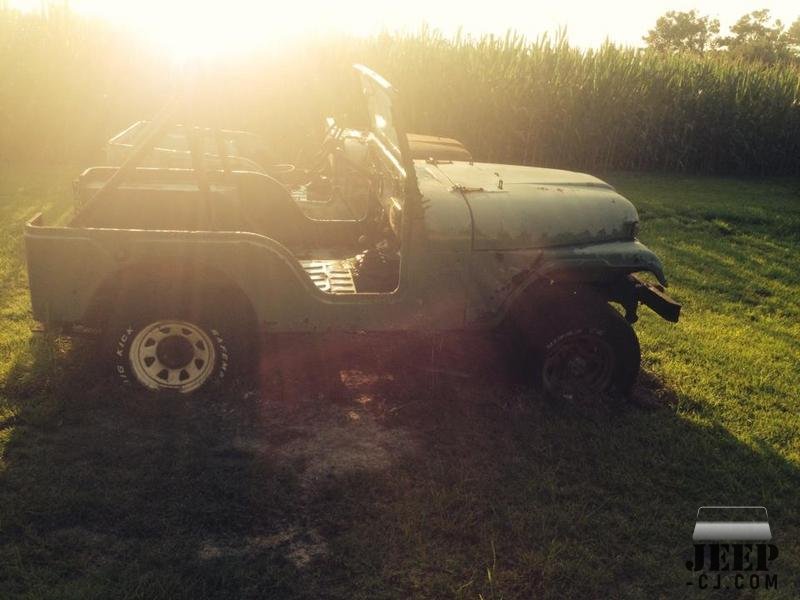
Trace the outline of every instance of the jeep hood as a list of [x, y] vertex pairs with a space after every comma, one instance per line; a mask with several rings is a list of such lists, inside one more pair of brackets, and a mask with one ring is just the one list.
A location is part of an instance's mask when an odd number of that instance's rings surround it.
[[590, 175], [560, 170], [496, 164], [457, 162], [445, 162], [424, 165], [428, 173], [453, 190], [461, 193], [469, 207], [473, 223], [473, 248], [477, 250], [508, 250], [563, 245], [598, 243], [632, 238], [632, 225], [638, 221], [638, 213], [631, 203], [615, 191], [612, 186]]

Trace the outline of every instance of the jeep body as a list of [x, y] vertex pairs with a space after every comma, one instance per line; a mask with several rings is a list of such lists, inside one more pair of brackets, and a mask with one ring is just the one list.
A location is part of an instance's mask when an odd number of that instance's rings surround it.
[[[680, 307], [662, 292], [666, 281], [659, 258], [636, 238], [640, 221], [634, 206], [609, 185], [592, 176], [560, 170], [480, 163], [432, 156], [415, 160], [403, 129], [395, 90], [380, 75], [358, 65], [371, 120], [369, 132], [338, 129], [330, 135], [326, 164], [311, 182], [283, 182], [267, 174], [232, 166], [222, 145], [212, 165], [203, 162], [202, 131], [193, 128], [193, 169], [140, 167], [171, 125], [168, 111], [153, 120], [120, 167], [96, 167], [83, 172], [76, 186], [78, 208], [66, 226], [47, 226], [39, 216], [27, 224], [25, 234], [33, 315], [47, 326], [69, 332], [83, 329], [109, 335], [110, 351], [127, 353], [116, 369], [148, 388], [188, 392], [205, 386], [208, 362], [230, 354], [231, 339], [281, 332], [490, 330], [532, 328], [559, 307], [570, 306], [587, 318], [596, 313], [579, 302], [621, 304], [628, 322], [635, 322], [638, 303], [645, 303], [669, 320], [677, 320]], [[564, 380], [615, 344], [618, 333], [590, 346], [587, 356], [559, 366]], [[229, 320], [226, 346], [211, 334]], [[320, 210], [301, 207], [314, 195], [325, 199]], [[645, 284], [634, 274], [649, 271], [660, 284]], [[216, 348], [211, 356], [189, 346]], [[129, 349], [128, 330], [140, 345]], [[140, 359], [138, 371], [129, 364]]]

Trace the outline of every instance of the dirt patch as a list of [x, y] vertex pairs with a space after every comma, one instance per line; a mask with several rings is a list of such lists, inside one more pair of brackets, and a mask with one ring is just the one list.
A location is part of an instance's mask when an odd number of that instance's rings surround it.
[[313, 560], [317, 557], [327, 554], [327, 545], [318, 533], [314, 529], [306, 531], [304, 535], [296, 537], [289, 543], [289, 551], [287, 555], [290, 560], [299, 568], [305, 567]]
[[258, 431], [236, 436], [232, 441], [233, 448], [241, 452], [266, 455], [280, 463], [289, 464], [297, 471], [301, 484], [305, 487], [313, 486], [315, 482], [356, 472], [385, 470], [399, 457], [416, 451], [418, 444], [412, 431], [399, 427], [390, 427], [369, 406], [375, 399], [375, 395], [348, 381], [348, 386], [354, 386], [349, 401], [312, 398], [300, 399], [291, 402], [263, 399], [264, 407], [261, 412], [262, 421]]
[[272, 359], [293, 367], [282, 372], [279, 379], [265, 379], [259, 389], [246, 393], [245, 400], [258, 404], [259, 430], [238, 436], [232, 442], [238, 451], [267, 454], [279, 463], [288, 464], [296, 471], [303, 487], [310, 488], [317, 482], [355, 472], [373, 472], [387, 469], [399, 457], [415, 452], [419, 444], [412, 430], [389, 423], [386, 416], [399, 399], [407, 394], [410, 381], [395, 370], [396, 361], [389, 360], [378, 348], [372, 353], [368, 343], [358, 351], [362, 358], [360, 368], [352, 369], [352, 361], [343, 359], [355, 352], [346, 338], [334, 347], [319, 352], [282, 349], [292, 361], [285, 356]]
[[400, 428], [388, 429], [376, 423], [375, 418], [366, 411], [359, 413], [352, 411], [330, 410], [305, 426], [303, 435], [279, 448], [276, 453], [285, 460], [304, 465], [300, 477], [302, 484], [309, 485], [329, 477], [336, 477], [350, 472], [386, 470], [392, 463], [393, 458], [413, 451], [416, 445], [409, 432]]
[[666, 407], [674, 408], [679, 403], [675, 392], [656, 375], [642, 368], [630, 399], [633, 404], [645, 409], [656, 409]]
[[320, 535], [314, 529], [302, 530], [296, 527], [289, 527], [268, 535], [247, 537], [239, 541], [216, 541], [208, 540], [203, 543], [198, 551], [198, 559], [206, 561], [222, 558], [254, 556], [262, 552], [273, 550], [280, 552], [298, 568], [304, 568], [314, 559], [327, 553], [327, 545]]

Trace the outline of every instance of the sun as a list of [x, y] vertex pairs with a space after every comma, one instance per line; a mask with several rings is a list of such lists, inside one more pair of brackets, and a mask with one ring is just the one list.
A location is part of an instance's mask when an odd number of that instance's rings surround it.
[[[289, 42], [337, 32], [364, 35], [386, 28], [386, 23], [396, 22], [401, 28], [403, 22], [395, 8], [359, 0], [279, 2], [243, 0], [209, 1], [163, 0], [72, 0], [65, 3], [71, 11], [85, 16], [99, 18], [131, 31], [147, 41], [149, 46], [163, 51], [176, 62], [181, 63], [193, 60], [246, 54], [253, 51], [284, 46]], [[43, 6], [41, 0], [12, 0], [12, 5], [21, 9], [38, 10]], [[64, 6], [59, 2], [52, 2], [51, 6], [58, 8]]]
[[282, 44], [299, 35], [297, 7], [289, 3], [255, 2], [239, 0], [232, 0], [225, 2], [202, 2], [141, 0], [137, 2], [97, 2], [97, 10], [104, 18], [124, 24], [157, 48], [165, 50], [173, 60], [180, 63], [196, 59], [245, 54], [251, 51]]

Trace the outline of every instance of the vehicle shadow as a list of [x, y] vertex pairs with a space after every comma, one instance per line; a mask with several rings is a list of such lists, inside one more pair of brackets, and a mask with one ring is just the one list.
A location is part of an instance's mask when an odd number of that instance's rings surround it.
[[[674, 407], [693, 404], [645, 372], [630, 404], [607, 398], [596, 402], [555, 403], [540, 398], [505, 373], [502, 354], [488, 341], [356, 336], [281, 339], [262, 355], [257, 382], [197, 397], [152, 397], [120, 389], [99, 375], [87, 345], [33, 339], [29, 353], [15, 364], [2, 392], [17, 415], [1, 425], [7, 439], [0, 476], [3, 540], [0, 544], [0, 584], [9, 596], [104, 597], [126, 594], [151, 598], [231, 598], [564, 597], [643, 597], [684, 595], [693, 576], [684, 565], [692, 550], [691, 533], [699, 505], [766, 505], [781, 554], [774, 567], [787, 598], [796, 595], [797, 560], [799, 470], [765, 444], [741, 441], [721, 426]], [[704, 590], [704, 598], [725, 591]]]

